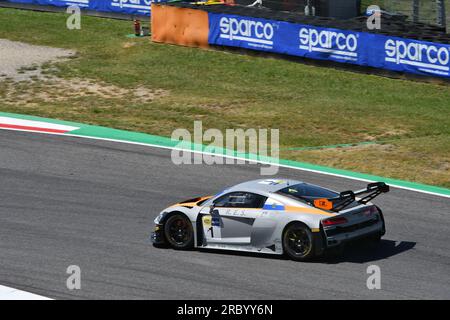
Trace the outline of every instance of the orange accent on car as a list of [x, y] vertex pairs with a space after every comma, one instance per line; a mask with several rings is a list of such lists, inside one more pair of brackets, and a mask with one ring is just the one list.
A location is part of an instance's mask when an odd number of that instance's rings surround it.
[[200, 197], [197, 201], [193, 202], [191, 202], [185, 203], [187, 202], [179, 203], [175, 204], [170, 207], [178, 206], [191, 207], [197, 206], [197, 204], [198, 202], [206, 200], [212, 197], [213, 196], [206, 196], [204, 197]]
[[316, 208], [299, 207], [295, 206], [285, 206], [285, 211], [288, 212], [297, 212], [302, 213], [317, 214], [321, 215], [334, 216], [334, 214], [326, 212]]
[[315, 199], [314, 202], [314, 206], [318, 208], [326, 210], [330, 210], [333, 208], [333, 204], [330, 200], [323, 198], [319, 199]]

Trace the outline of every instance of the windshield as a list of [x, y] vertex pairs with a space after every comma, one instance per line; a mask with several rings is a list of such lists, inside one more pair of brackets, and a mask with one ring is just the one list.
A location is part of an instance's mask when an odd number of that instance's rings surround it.
[[339, 196], [339, 194], [330, 190], [317, 186], [304, 183], [293, 185], [282, 189], [277, 192], [294, 198], [308, 202], [313, 202], [314, 199], [323, 198], [331, 198]]

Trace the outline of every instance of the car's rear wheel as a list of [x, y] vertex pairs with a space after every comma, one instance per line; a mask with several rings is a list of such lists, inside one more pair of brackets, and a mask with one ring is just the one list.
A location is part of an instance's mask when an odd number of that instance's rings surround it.
[[314, 245], [313, 236], [311, 230], [305, 225], [301, 223], [295, 223], [288, 225], [284, 232], [283, 237], [283, 248], [286, 255], [290, 258], [296, 261], [305, 261], [311, 259], [314, 255]]
[[188, 249], [193, 247], [194, 239], [193, 229], [191, 223], [187, 217], [181, 214], [174, 214], [168, 218], [164, 225], [164, 234], [167, 241], [174, 249]]

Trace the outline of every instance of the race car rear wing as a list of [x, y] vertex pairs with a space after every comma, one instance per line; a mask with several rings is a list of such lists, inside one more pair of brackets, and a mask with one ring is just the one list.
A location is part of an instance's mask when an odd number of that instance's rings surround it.
[[[342, 210], [354, 202], [357, 201], [358, 203], [365, 204], [367, 203], [382, 193], [386, 193], [390, 190], [389, 186], [383, 182], [376, 182], [372, 183], [369, 183], [366, 188], [356, 191], [352, 191], [350, 190], [341, 192], [338, 197], [330, 198], [323, 198], [314, 200], [314, 206], [318, 208], [337, 212], [338, 211]], [[357, 195], [362, 197], [356, 200]]]

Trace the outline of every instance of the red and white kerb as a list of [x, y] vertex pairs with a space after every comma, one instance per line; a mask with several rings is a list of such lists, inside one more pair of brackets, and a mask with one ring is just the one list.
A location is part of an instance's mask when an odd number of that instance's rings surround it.
[[71, 126], [38, 121], [27, 120], [7, 117], [0, 117], [0, 129], [4, 129], [22, 131], [42, 132], [49, 133], [61, 134], [65, 133], [79, 129], [78, 127]]

